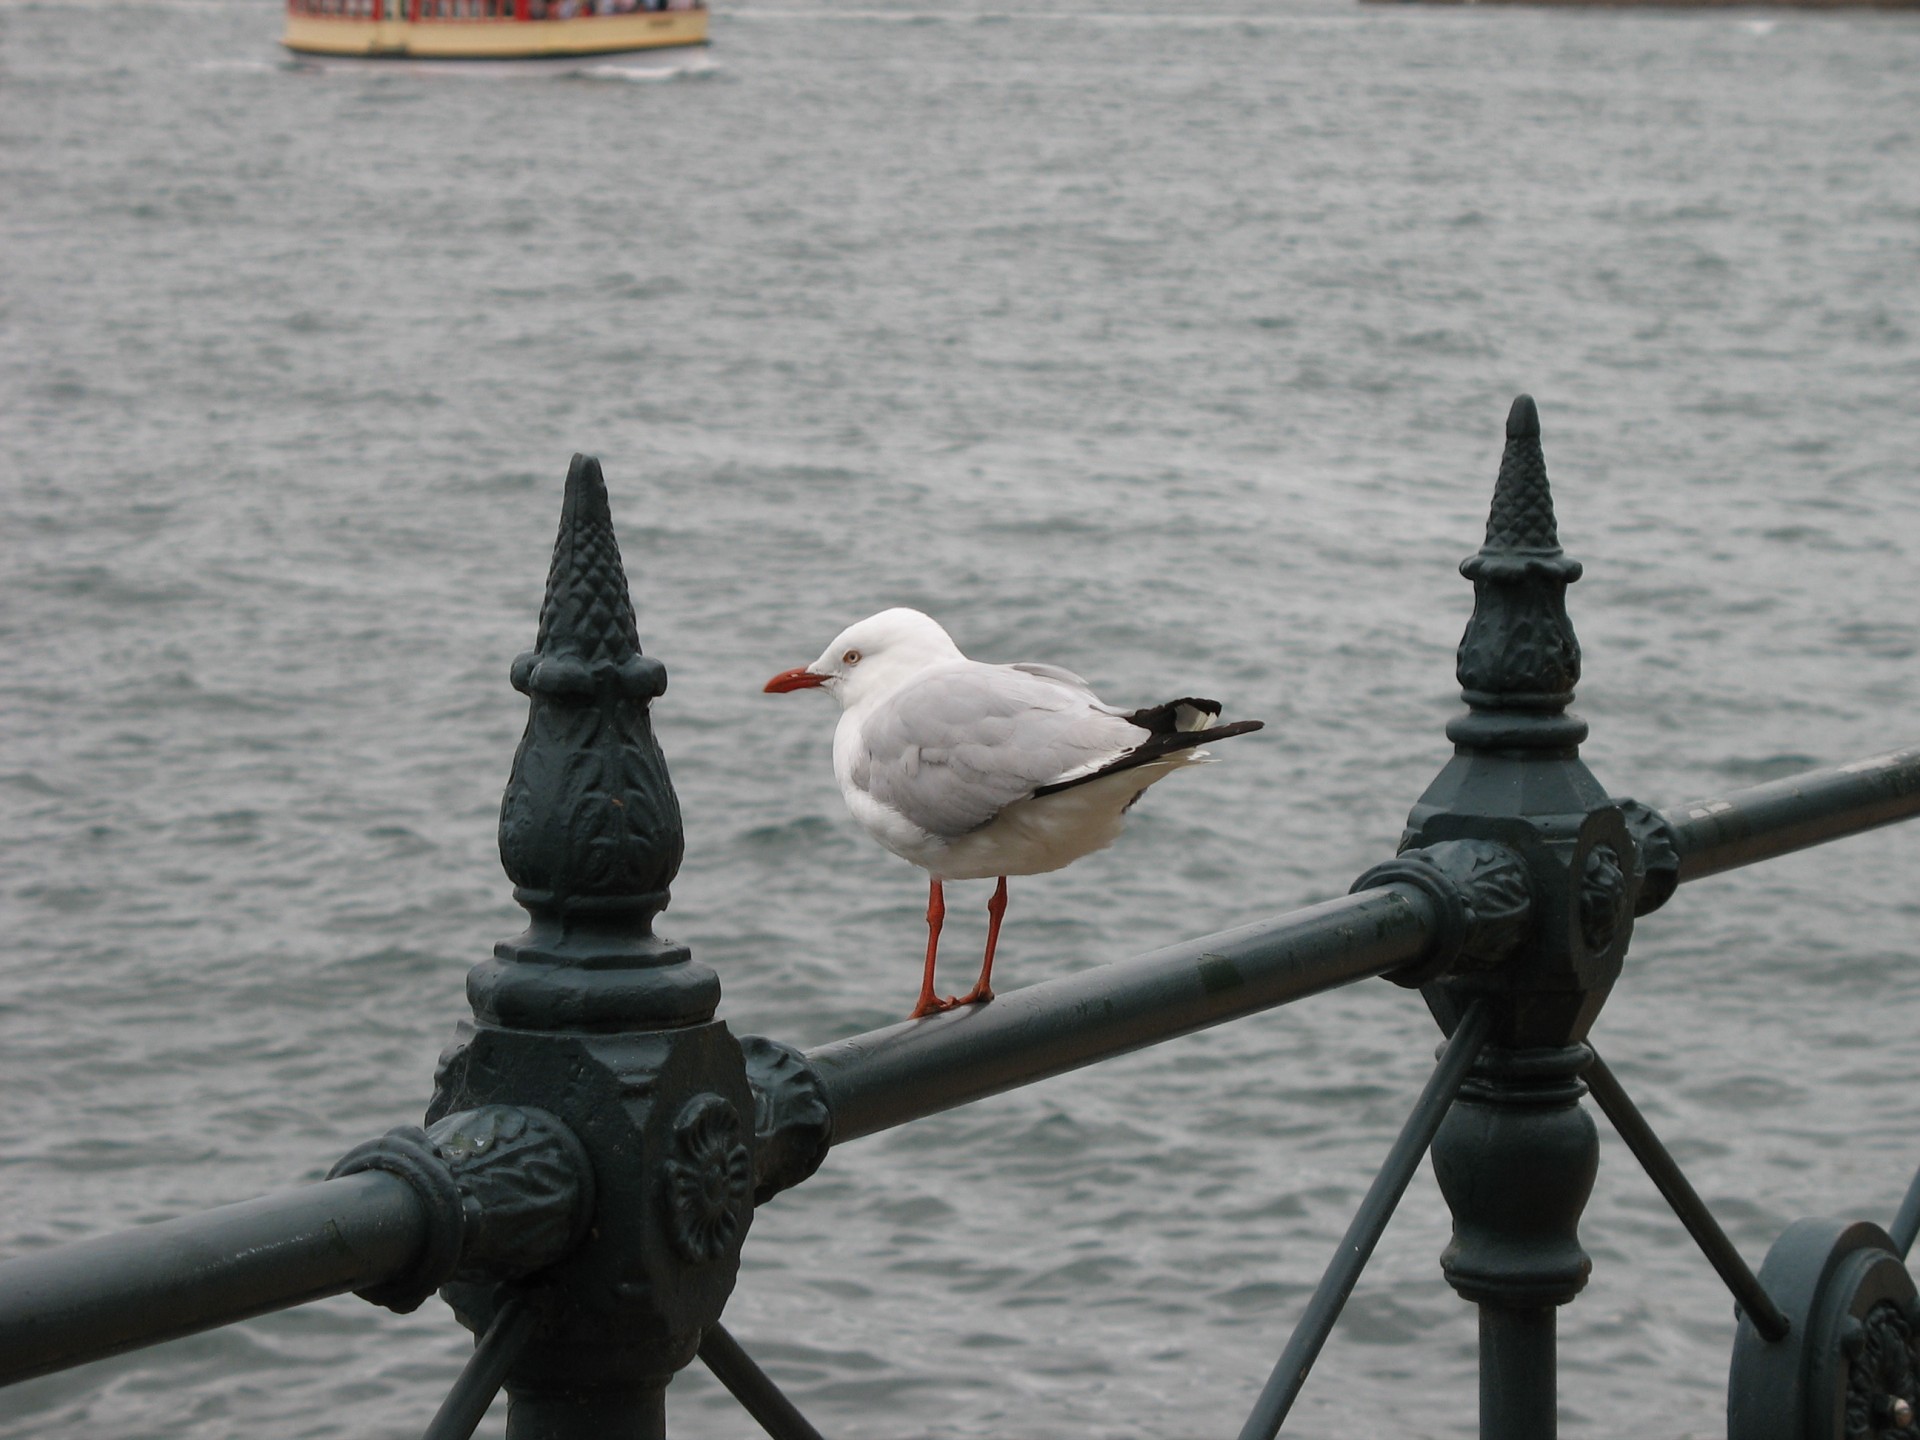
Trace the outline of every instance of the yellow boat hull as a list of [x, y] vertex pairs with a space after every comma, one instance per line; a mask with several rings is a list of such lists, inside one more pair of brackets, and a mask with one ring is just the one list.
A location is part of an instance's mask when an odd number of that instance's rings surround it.
[[519, 22], [498, 20], [382, 21], [330, 15], [289, 13], [282, 39], [283, 46], [299, 54], [369, 58], [499, 60], [587, 56], [705, 44], [708, 38], [706, 9], [668, 11], [639, 11], [623, 14]]

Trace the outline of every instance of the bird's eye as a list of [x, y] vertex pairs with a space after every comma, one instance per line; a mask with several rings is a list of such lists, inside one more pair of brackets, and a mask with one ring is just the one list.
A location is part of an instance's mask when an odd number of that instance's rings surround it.
[[849, 665], [857, 664], [861, 659], [862, 655], [858, 649], [850, 649], [842, 655], [842, 663]]

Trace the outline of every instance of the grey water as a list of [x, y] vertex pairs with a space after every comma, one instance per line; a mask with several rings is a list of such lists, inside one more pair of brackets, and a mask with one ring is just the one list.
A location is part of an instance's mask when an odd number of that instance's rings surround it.
[[[708, 54], [538, 78], [290, 66], [261, 0], [0, 5], [0, 1255], [76, 1239], [315, 1180], [351, 1144], [419, 1117], [470, 966], [521, 925], [493, 849], [498, 799], [524, 712], [506, 668], [531, 639], [569, 455], [602, 457], [647, 645], [672, 676], [654, 715], [686, 815], [688, 855], [660, 927], [719, 970], [732, 1027], [811, 1045], [899, 1019], [917, 986], [923, 883], [852, 830], [829, 775], [830, 701], [759, 691], [856, 617], [898, 602], [936, 613], [973, 655], [1068, 665], [1117, 702], [1212, 694], [1269, 727], [1153, 792], [1115, 848], [1013, 888], [999, 978], [1015, 987], [1334, 896], [1393, 849], [1405, 812], [1446, 757], [1456, 644], [1511, 397], [1538, 397], [1585, 660], [1586, 758], [1610, 789], [1663, 806], [1920, 740], [1920, 16], [1839, 12], [1370, 7], [1339, 0], [975, 0], [721, 4]], [[841, 1437], [1198, 1437], [1234, 1434], [1430, 1065], [1436, 1031], [1414, 994], [1378, 980], [850, 1145], [756, 1218], [728, 1324], [826, 1434]], [[1752, 1262], [1791, 1219], [1828, 1212], [1888, 1220], [1920, 1158], [1920, 828], [1907, 826], [1691, 886], [1643, 926], [1594, 1039]], [[437, 1303], [402, 1319], [346, 1296], [0, 1392], [0, 1436], [206, 1440], [419, 1435], [470, 1344]], [[1731, 1300], [1603, 1122], [1602, 1175], [1582, 1228], [1595, 1273], [1561, 1321], [1563, 1434], [1721, 1435]], [[1288, 1434], [1469, 1436], [1475, 1429], [1475, 1318], [1440, 1278], [1446, 1210], [1422, 1173], [1307, 1386]], [[677, 1435], [742, 1437], [752, 1425], [697, 1366], [669, 1394]], [[984, 934], [983, 884], [949, 890], [953, 984]]]

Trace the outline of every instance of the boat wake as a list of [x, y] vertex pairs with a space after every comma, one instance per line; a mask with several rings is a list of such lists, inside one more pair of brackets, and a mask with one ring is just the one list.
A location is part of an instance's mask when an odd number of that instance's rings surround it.
[[651, 83], [664, 81], [705, 79], [717, 74], [721, 68], [703, 56], [693, 59], [663, 64], [657, 58], [645, 63], [611, 63], [604, 60], [577, 66], [568, 73], [579, 79], [636, 83]]
[[196, 73], [217, 74], [250, 74], [273, 73], [285, 68], [284, 63], [277, 59], [246, 57], [204, 59], [195, 63], [192, 68]]

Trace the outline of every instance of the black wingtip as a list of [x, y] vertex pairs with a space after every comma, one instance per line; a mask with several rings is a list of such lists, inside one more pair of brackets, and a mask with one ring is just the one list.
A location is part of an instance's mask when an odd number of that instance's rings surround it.
[[1243, 720], [1194, 732], [1203, 742], [1256, 732], [1265, 728], [1265, 722], [1260, 720]]
[[1196, 711], [1209, 717], [1219, 717], [1223, 708], [1219, 701], [1206, 698], [1187, 696], [1135, 711], [1124, 717], [1131, 723], [1155, 734], [1181, 732], [1180, 715], [1181, 710]]
[[[1137, 747], [1101, 770], [1066, 781], [1037, 788], [1033, 793], [1036, 798], [1080, 786], [1118, 772], [1136, 768], [1227, 738], [1263, 729], [1265, 722], [1258, 720], [1242, 720], [1215, 727], [1190, 730], [1176, 729], [1172, 723], [1172, 713], [1176, 706], [1195, 703], [1191, 701], [1179, 701], [1138, 713], [1142, 715], [1157, 715], [1164, 711], [1167, 725], [1155, 730]], [[1141, 723], [1137, 717], [1130, 717], [1136, 724]]]
[[1158, 736], [1165, 735], [1189, 735], [1206, 739], [1224, 738], [1264, 728], [1264, 721], [1235, 721], [1224, 725], [1193, 728], [1183, 728], [1180, 723], [1180, 712], [1186, 710], [1217, 718], [1222, 712], [1222, 703], [1208, 698], [1188, 696], [1136, 711], [1124, 717], [1130, 722]]

